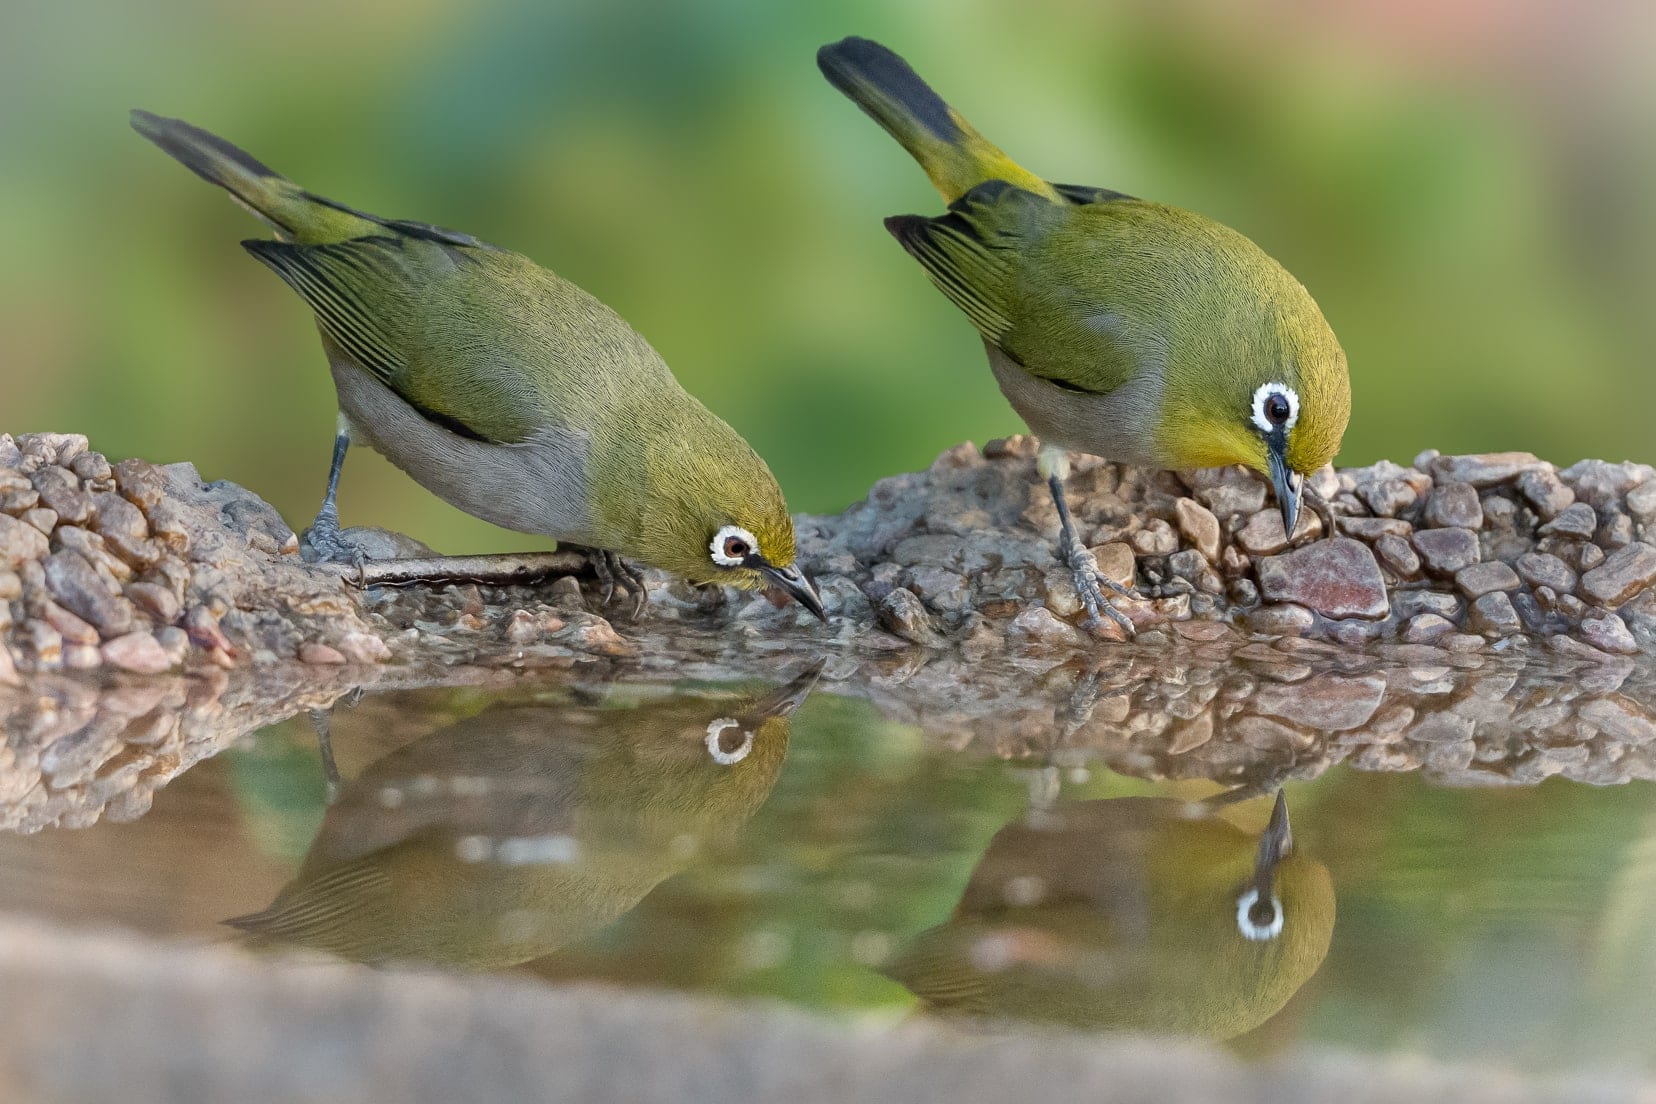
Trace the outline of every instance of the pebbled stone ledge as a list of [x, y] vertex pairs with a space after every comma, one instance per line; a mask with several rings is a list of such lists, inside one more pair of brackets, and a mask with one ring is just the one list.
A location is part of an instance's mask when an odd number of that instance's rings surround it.
[[[1239, 468], [1184, 473], [1140, 471], [1076, 454], [1069, 501], [1078, 525], [1105, 573], [1140, 596], [1118, 602], [1147, 641], [1165, 637], [1170, 625], [1190, 621], [1222, 624], [1244, 638], [1316, 637], [1347, 646], [1382, 641], [1428, 644], [1451, 652], [1542, 647], [1580, 658], [1656, 653], [1656, 471], [1647, 465], [1587, 460], [1562, 470], [1525, 452], [1447, 457], [1428, 451], [1407, 468], [1386, 461], [1364, 468], [1319, 471], [1309, 482], [1330, 506], [1338, 532], [1329, 540], [1315, 511], [1303, 510], [1292, 549], [1263, 479]], [[801, 518], [803, 557], [832, 611], [878, 620], [889, 632], [918, 644], [950, 642], [984, 654], [1006, 647], [1083, 645], [1078, 605], [1068, 573], [1055, 559], [1057, 514], [1034, 470], [1035, 441], [1018, 437], [949, 449], [926, 470], [882, 479], [865, 499], [836, 516]]]
[[[18, 684], [26, 672], [107, 669], [141, 674], [298, 661], [324, 666], [410, 661], [471, 662], [484, 655], [523, 666], [564, 666], [583, 656], [634, 657], [640, 639], [678, 623], [717, 628], [734, 643], [878, 651], [958, 649], [963, 656], [1093, 650], [1068, 573], [1055, 559], [1057, 515], [1034, 469], [1035, 442], [1025, 436], [947, 450], [925, 471], [888, 477], [840, 515], [799, 517], [801, 557], [832, 617], [826, 630], [797, 607], [774, 608], [763, 596], [693, 588], [655, 572], [644, 621], [615, 630], [568, 575], [534, 586], [356, 587], [299, 559], [293, 530], [259, 497], [227, 481], [204, 482], [191, 464], [110, 463], [77, 434], [0, 435], [0, 683]], [[1072, 511], [1103, 572], [1138, 593], [1121, 604], [1146, 644], [1167, 643], [1180, 623], [1234, 642], [1309, 637], [1352, 648], [1380, 641], [1425, 646], [1445, 654], [1543, 649], [1582, 661], [1656, 653], [1656, 471], [1646, 465], [1587, 460], [1561, 470], [1524, 452], [1446, 457], [1428, 451], [1407, 468], [1393, 463], [1316, 474], [1310, 484], [1330, 505], [1339, 532], [1327, 540], [1315, 511], [1305, 510], [1292, 548], [1262, 479], [1239, 469], [1181, 473], [1141, 471], [1077, 455], [1069, 494]], [[387, 554], [428, 555], [423, 546], [387, 534]]]

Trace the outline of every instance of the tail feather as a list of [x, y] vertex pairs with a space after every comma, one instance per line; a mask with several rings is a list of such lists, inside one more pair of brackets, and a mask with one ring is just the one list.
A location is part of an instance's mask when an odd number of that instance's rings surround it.
[[146, 111], [134, 109], [131, 113], [131, 124], [136, 131], [201, 178], [226, 190], [245, 207], [279, 231], [291, 236], [298, 231], [290, 218], [283, 218], [278, 192], [283, 184], [290, 192], [293, 187], [284, 177], [226, 140], [181, 120], [158, 116]]
[[376, 232], [379, 224], [374, 218], [313, 195], [226, 140], [181, 120], [163, 117], [141, 110], [131, 111], [131, 124], [135, 130], [204, 180], [224, 188], [240, 204], [286, 239], [312, 245], [342, 241]]
[[999, 179], [1049, 198], [1058, 198], [1049, 184], [1020, 166], [981, 135], [955, 111], [897, 54], [872, 40], [850, 37], [819, 49], [816, 60], [826, 78], [892, 135], [919, 162], [947, 203], [987, 180]]

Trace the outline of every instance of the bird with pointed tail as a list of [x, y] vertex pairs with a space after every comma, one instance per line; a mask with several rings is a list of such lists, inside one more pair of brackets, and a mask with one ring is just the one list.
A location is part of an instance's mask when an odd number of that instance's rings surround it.
[[322, 821], [296, 876], [265, 910], [225, 921], [262, 943], [301, 946], [371, 964], [418, 963], [477, 970], [501, 968], [549, 955], [615, 922], [706, 847], [731, 840], [763, 805], [780, 775], [790, 741], [792, 716], [808, 697], [822, 668], [819, 663], [782, 686], [757, 694], [712, 688], [625, 705], [623, 701], [500, 703], [388, 754], [343, 786]]
[[372, 215], [307, 191], [219, 137], [179, 120], [133, 111], [133, 128], [198, 175], [219, 186], [273, 230], [275, 239], [245, 241], [243, 246], [290, 285], [313, 311], [336, 386], [340, 416], [324, 501], [301, 546], [306, 559], [361, 562], [362, 552], [339, 528], [335, 494], [347, 449], [354, 440], [369, 445], [438, 497], [485, 521], [583, 548], [609, 596], [618, 585], [641, 605], [646, 591], [633, 559], [700, 583], [766, 590], [780, 601], [790, 596], [819, 618], [826, 616], [813, 586], [796, 564], [795, 530], [781, 490], [767, 465], [738, 433], [683, 389], [655, 350], [618, 315], [581, 289], [522, 256], [439, 226]]
[[997, 832], [948, 920], [912, 938], [883, 968], [939, 1014], [988, 1021], [1049, 1023], [1087, 1030], [1111, 1029], [1231, 1038], [1257, 1027], [1279, 1011], [1319, 968], [1330, 947], [1336, 913], [1335, 890], [1325, 865], [1295, 846], [1284, 798], [1279, 793], [1263, 834], [1246, 830], [1228, 818], [1236, 813], [1219, 806], [1159, 798], [1129, 797], [1062, 803]]
[[940, 98], [899, 55], [868, 39], [852, 37], [820, 49], [817, 63], [829, 81], [873, 118], [917, 160], [949, 207], [942, 216], [903, 215], [886, 219], [885, 226], [979, 331], [1001, 391], [1042, 443], [1037, 465], [1053, 496], [1061, 526], [1060, 546], [1093, 629], [1103, 611], [1131, 632], [1131, 622], [1108, 601], [1100, 586], [1127, 593], [1099, 572], [1070, 515], [1064, 494], [1069, 449], [1131, 464], [1176, 470], [1243, 464], [1268, 476], [1277, 494], [1286, 533], [1293, 535], [1305, 479], [1338, 453], [1351, 406], [1345, 354], [1312, 297], [1292, 275], [1245, 236], [1199, 214], [1101, 188], [1051, 183], [1018, 165]]

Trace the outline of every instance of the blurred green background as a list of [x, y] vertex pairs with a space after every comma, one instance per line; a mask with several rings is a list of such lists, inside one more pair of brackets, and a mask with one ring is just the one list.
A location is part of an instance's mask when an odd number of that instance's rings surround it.
[[[1044, 176], [1109, 186], [1193, 208], [1241, 228], [1287, 265], [1316, 295], [1350, 355], [1356, 408], [1341, 464], [1441, 450], [1527, 449], [1564, 464], [1585, 455], [1655, 461], [1656, 340], [1656, 8], [1642, 0], [1314, 4], [1299, 0], [975, 0], [784, 5], [732, 0], [688, 4], [291, 0], [281, 4], [0, 2], [0, 430], [82, 430], [109, 454], [184, 460], [257, 489], [300, 525], [318, 505], [333, 428], [332, 386], [301, 303], [235, 245], [260, 227], [127, 130], [125, 112], [136, 105], [208, 126], [315, 190], [373, 211], [453, 225], [531, 255], [606, 300], [652, 340], [688, 387], [742, 431], [771, 462], [797, 510], [838, 510], [880, 475], [924, 465], [942, 447], [1020, 428], [995, 389], [973, 332], [879, 227], [884, 214], [937, 210], [937, 199], [906, 155], [817, 75], [814, 48], [850, 32], [896, 47], [979, 127]], [[452, 551], [535, 546], [453, 512], [364, 450], [354, 451], [341, 492], [345, 523], [394, 525]]]

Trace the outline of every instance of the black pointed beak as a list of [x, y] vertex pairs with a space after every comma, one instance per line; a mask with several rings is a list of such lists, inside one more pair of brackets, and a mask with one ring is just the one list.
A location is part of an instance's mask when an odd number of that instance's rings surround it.
[[826, 611], [814, 586], [797, 566], [782, 568], [763, 562], [757, 568], [761, 574], [771, 585], [795, 600], [822, 622], [827, 623]]
[[1284, 796], [1279, 789], [1270, 820], [1260, 841], [1256, 857], [1254, 883], [1262, 898], [1269, 896], [1274, 882], [1276, 871], [1280, 864], [1293, 851], [1293, 838]]
[[1291, 541], [1294, 534], [1304, 487], [1304, 476], [1290, 469], [1285, 456], [1286, 440], [1279, 434], [1273, 434], [1267, 441], [1269, 475], [1282, 515], [1285, 534]]

